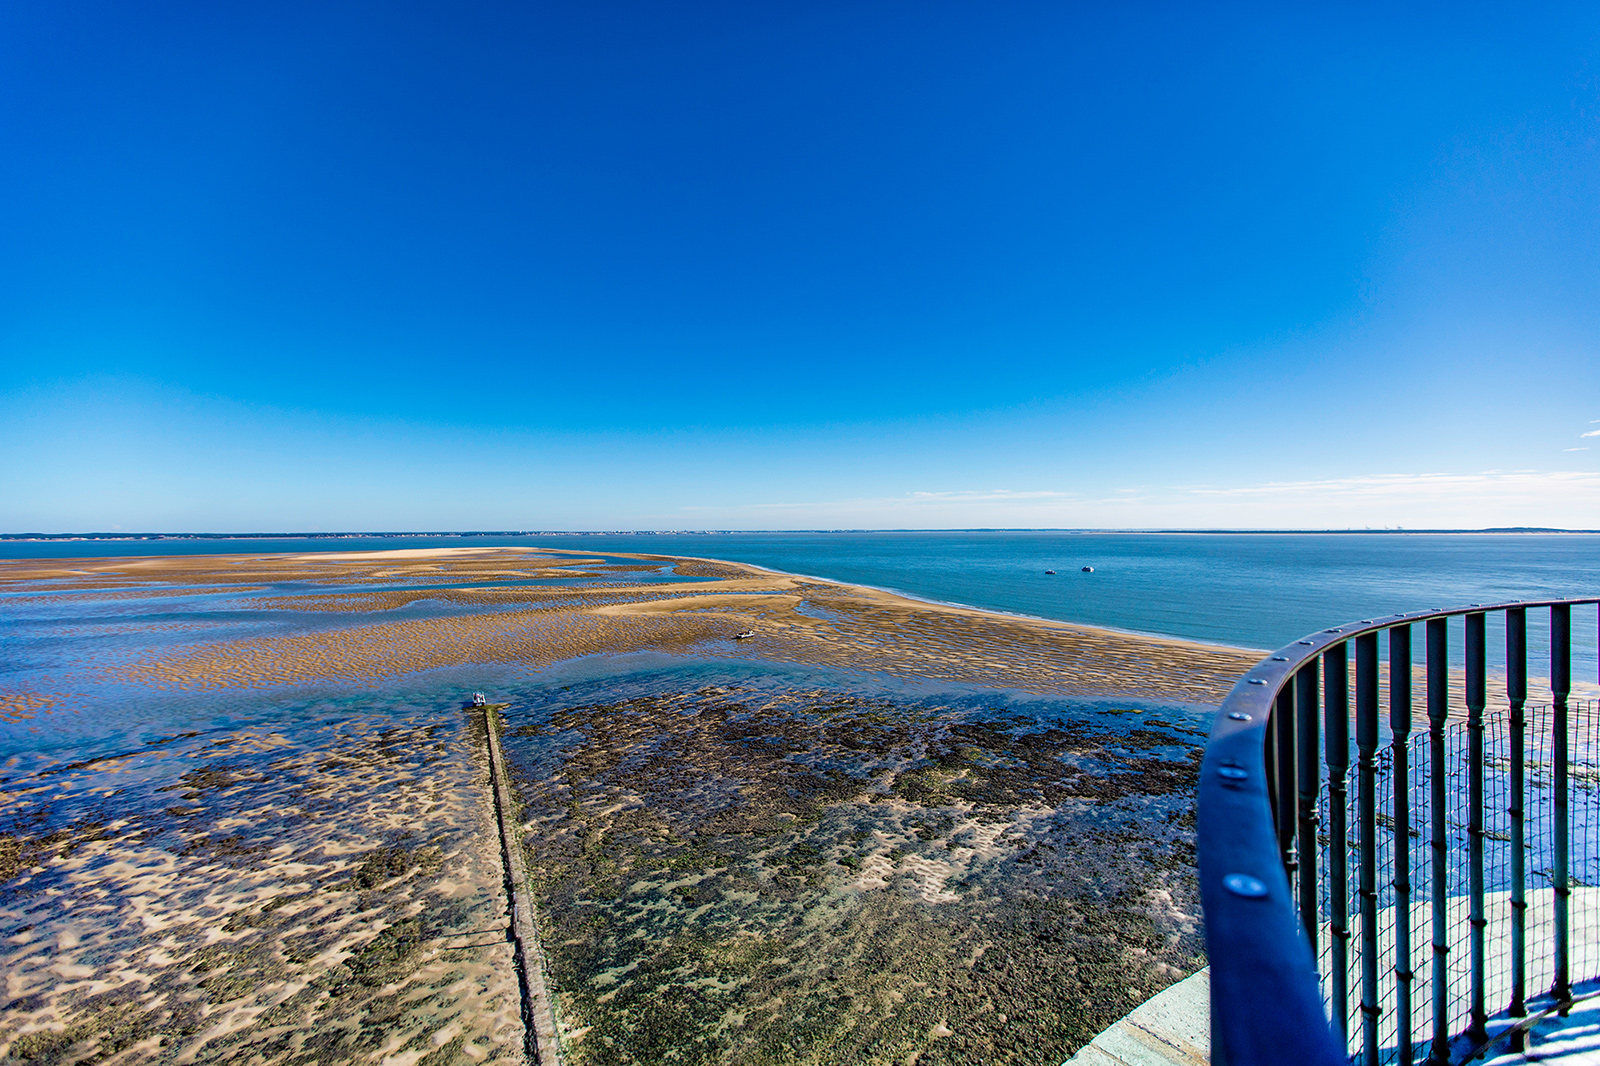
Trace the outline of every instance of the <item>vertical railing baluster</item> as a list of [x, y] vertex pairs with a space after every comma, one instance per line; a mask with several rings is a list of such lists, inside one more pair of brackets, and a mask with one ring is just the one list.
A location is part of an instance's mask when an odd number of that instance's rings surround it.
[[1293, 684], [1285, 684], [1277, 697], [1272, 717], [1277, 723], [1276, 742], [1277, 835], [1282, 860], [1292, 891], [1296, 884], [1297, 866], [1294, 846], [1296, 835], [1298, 796], [1296, 786], [1297, 767], [1296, 742], [1296, 726]]
[[1392, 735], [1394, 866], [1395, 912], [1395, 957], [1393, 969], [1396, 980], [1396, 1005], [1398, 1061], [1407, 1065], [1413, 1061], [1412, 1005], [1411, 896], [1409, 841], [1410, 837], [1410, 778], [1408, 745], [1412, 722], [1411, 695], [1411, 632], [1409, 624], [1400, 624], [1389, 628], [1390, 727]]
[[1349, 1040], [1349, 990], [1348, 969], [1349, 951], [1347, 785], [1349, 754], [1348, 644], [1342, 643], [1323, 654], [1326, 757], [1329, 785], [1329, 830], [1332, 846], [1328, 873], [1331, 899], [1330, 931], [1331, 951], [1330, 976], [1334, 1021], [1347, 1049]]
[[[1507, 1012], [1514, 1017], [1526, 1017], [1526, 911], [1526, 829], [1525, 825], [1526, 771], [1526, 732], [1525, 703], [1527, 696], [1526, 608], [1517, 607], [1506, 610], [1507, 694], [1509, 709], [1510, 774], [1508, 808], [1510, 834], [1511, 880], [1511, 998]], [[1521, 1050], [1521, 1031], [1513, 1037], [1513, 1050]]]
[[1361, 900], [1361, 934], [1363, 1049], [1363, 1066], [1379, 1066], [1379, 1019], [1383, 1009], [1379, 1005], [1377, 902], [1376, 877], [1378, 859], [1376, 782], [1379, 706], [1379, 662], [1377, 633], [1367, 633], [1356, 637], [1356, 701], [1358, 768], [1358, 815], [1360, 823], [1360, 862], [1358, 870], [1358, 884]]
[[1437, 1066], [1449, 1066], [1449, 1050], [1447, 866], [1445, 724], [1448, 714], [1448, 641], [1447, 618], [1428, 619], [1426, 627], [1426, 695], [1429, 724], [1429, 802], [1430, 808], [1432, 961], [1430, 979], [1432, 1034], [1429, 1061]]
[[1297, 721], [1297, 755], [1298, 829], [1297, 854], [1301, 923], [1311, 946], [1313, 959], [1318, 957], [1318, 937], [1317, 804], [1321, 776], [1318, 710], [1319, 670], [1314, 658], [1297, 672], [1295, 680], [1295, 701]]
[[1487, 925], [1485, 907], [1484, 834], [1484, 764], [1485, 754], [1483, 714], [1486, 702], [1486, 616], [1480, 612], [1465, 617], [1465, 700], [1468, 711], [1468, 809], [1470, 924], [1470, 1022], [1468, 1035], [1475, 1045], [1487, 1041], [1485, 929]]
[[1281, 820], [1278, 791], [1278, 745], [1279, 715], [1274, 711], [1268, 718], [1264, 732], [1264, 764], [1266, 788], [1272, 812], [1275, 828]]
[[1552, 993], [1559, 1000], [1570, 1000], [1570, 927], [1569, 842], [1570, 820], [1569, 802], [1568, 699], [1570, 688], [1570, 605], [1558, 604], [1551, 607], [1550, 647], [1553, 706], [1553, 733], [1552, 756], [1554, 776], [1554, 888], [1556, 951], [1556, 973]]

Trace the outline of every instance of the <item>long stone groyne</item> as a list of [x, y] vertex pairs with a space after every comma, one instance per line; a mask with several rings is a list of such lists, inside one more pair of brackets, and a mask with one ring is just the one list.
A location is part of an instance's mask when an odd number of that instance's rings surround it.
[[545, 964], [527, 884], [526, 873], [509, 780], [498, 735], [500, 729], [499, 704], [485, 708], [483, 721], [487, 741], [509, 908], [510, 934], [515, 945], [517, 971], [525, 1030], [525, 1044], [530, 1062], [540, 1066], [560, 1066], [559, 1043], [554, 1011], [545, 976]]

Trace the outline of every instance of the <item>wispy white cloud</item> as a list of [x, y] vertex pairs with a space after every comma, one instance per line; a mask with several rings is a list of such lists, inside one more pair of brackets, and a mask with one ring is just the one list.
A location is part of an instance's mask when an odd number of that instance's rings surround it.
[[994, 527], [1114, 528], [1347, 528], [1404, 526], [1410, 528], [1478, 528], [1494, 526], [1600, 527], [1600, 471], [1512, 471], [1400, 473], [1226, 485], [1151, 486], [1092, 494], [1053, 489], [920, 490], [894, 496], [685, 508], [699, 519], [731, 527], [756, 524], [767, 528], [947, 528]]
[[1371, 497], [1385, 497], [1414, 492], [1433, 496], [1543, 490], [1563, 486], [1600, 486], [1600, 474], [1585, 472], [1546, 472], [1523, 470], [1519, 471], [1492, 471], [1468, 474], [1438, 473], [1370, 475], [1296, 481], [1282, 481], [1225, 488], [1197, 486], [1188, 490], [1198, 495], [1247, 496], [1287, 496], [1308, 494]]
[[1588, 446], [1581, 446], [1579, 447], [1573, 447], [1562, 449], [1566, 452], [1580, 452], [1589, 450]]
[[[1075, 498], [1075, 494], [1051, 490], [1020, 491], [1004, 489], [981, 490], [943, 490], [915, 491], [897, 496], [860, 498], [831, 501], [771, 502], [738, 505], [734, 510], [755, 512], [766, 511], [791, 511], [839, 508], [852, 510], [871, 507], [910, 508], [944, 505], [978, 505], [1004, 502], [1066, 500]], [[682, 509], [689, 512], [727, 509], [705, 506], [690, 506]]]
[[1010, 500], [1063, 499], [1072, 498], [1074, 494], [1047, 490], [1019, 491], [1003, 489], [985, 490], [943, 491], [919, 491], [910, 493], [909, 498], [916, 501], [935, 502], [946, 502]]
[[1585, 438], [1600, 437], [1600, 430], [1594, 430], [1582, 433], [1579, 437]]

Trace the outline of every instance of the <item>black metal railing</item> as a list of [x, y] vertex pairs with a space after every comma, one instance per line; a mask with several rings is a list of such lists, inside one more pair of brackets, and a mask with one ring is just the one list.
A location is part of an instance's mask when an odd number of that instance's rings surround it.
[[[1570, 1002], [1576, 984], [1600, 979], [1600, 827], [1600, 705], [1571, 700], [1572, 610], [1598, 598], [1463, 607], [1392, 616], [1329, 629], [1285, 647], [1242, 677], [1220, 708], [1203, 763], [1199, 795], [1199, 865], [1210, 961], [1213, 1063], [1237, 1066], [1295, 1061], [1301, 1065], [1462, 1062], [1496, 1038], [1521, 1039], [1515, 1019]], [[1548, 650], [1548, 703], [1529, 703], [1529, 613], [1548, 614], [1548, 628], [1535, 625], [1535, 653]], [[1413, 631], [1423, 626], [1422, 662], [1414, 662]]]

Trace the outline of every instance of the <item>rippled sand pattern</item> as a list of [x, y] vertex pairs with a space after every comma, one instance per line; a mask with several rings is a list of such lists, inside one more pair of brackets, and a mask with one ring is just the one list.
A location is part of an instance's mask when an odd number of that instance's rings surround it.
[[[137, 580], [157, 590], [171, 584], [225, 591], [228, 577], [253, 587], [265, 578], [312, 583], [303, 593], [239, 599], [240, 605], [330, 619], [324, 632], [201, 643], [118, 663], [117, 678], [171, 688], [259, 687], [387, 677], [469, 662], [543, 666], [587, 654], [647, 650], [688, 651], [863, 670], [896, 676], [1088, 696], [1199, 703], [1216, 702], [1257, 656], [1252, 652], [1130, 635], [915, 601], [889, 593], [780, 575], [732, 564], [680, 559], [673, 575], [701, 579], [675, 584], [629, 584], [630, 574], [673, 562], [659, 559], [633, 564], [582, 558], [586, 573], [605, 581], [558, 585], [364, 590], [360, 586], [399, 581], [417, 585], [506, 580], [571, 572], [574, 557], [528, 551], [458, 550], [443, 556], [391, 553], [274, 557], [214, 557], [95, 561], [82, 568], [0, 565], [0, 587], [123, 586]], [[424, 602], [445, 616], [382, 621], [383, 613]], [[752, 628], [756, 637], [735, 643], [733, 634]]]
[[122, 676], [162, 687], [190, 688], [254, 687], [339, 680], [352, 682], [468, 663], [542, 666], [598, 651], [685, 650], [722, 634], [707, 620], [666, 618], [636, 621], [575, 612], [550, 611], [484, 615], [390, 623], [300, 636], [236, 641], [206, 645], [197, 651], [127, 667]]
[[1134, 1003], [1201, 964], [1192, 858], [1192, 788], [1199, 750], [1192, 732], [1131, 711], [1054, 725], [959, 707], [889, 702], [824, 691], [756, 692], [719, 688], [559, 709], [521, 727], [508, 711], [506, 742], [528, 821], [526, 842], [571, 1063], [1059, 1063]]
[[603, 561], [581, 553], [515, 548], [459, 548], [404, 551], [301, 554], [164, 556], [65, 560], [9, 560], [0, 562], [0, 584], [58, 590], [159, 589], [163, 586], [233, 586], [238, 590], [285, 582], [347, 583], [448, 581], [541, 578], [557, 568], [580, 568]]
[[[796, 582], [792, 593], [717, 604], [758, 631], [744, 651], [768, 659], [870, 670], [910, 679], [926, 678], [1047, 693], [1199, 703], [1218, 703], [1237, 678], [1260, 658], [1256, 653], [1117, 633], [1061, 623], [1028, 620], [920, 602], [870, 590]], [[601, 613], [645, 615], [701, 609], [694, 600], [656, 600], [599, 609]], [[807, 607], [818, 611], [822, 619], [803, 613]]]
[[0, 721], [17, 722], [32, 718], [38, 713], [61, 705], [66, 701], [61, 696], [37, 693], [0, 693]]
[[183, 736], [119, 758], [63, 767], [8, 782], [0, 843], [0, 968], [5, 974], [5, 1001], [0, 1010], [0, 1060], [61, 1063], [97, 1062], [388, 1063], [520, 1062], [522, 1033], [506, 928], [499, 858], [480, 779], [487, 771], [468, 732], [457, 723], [331, 721], [301, 737], [258, 729], [202, 739]]

